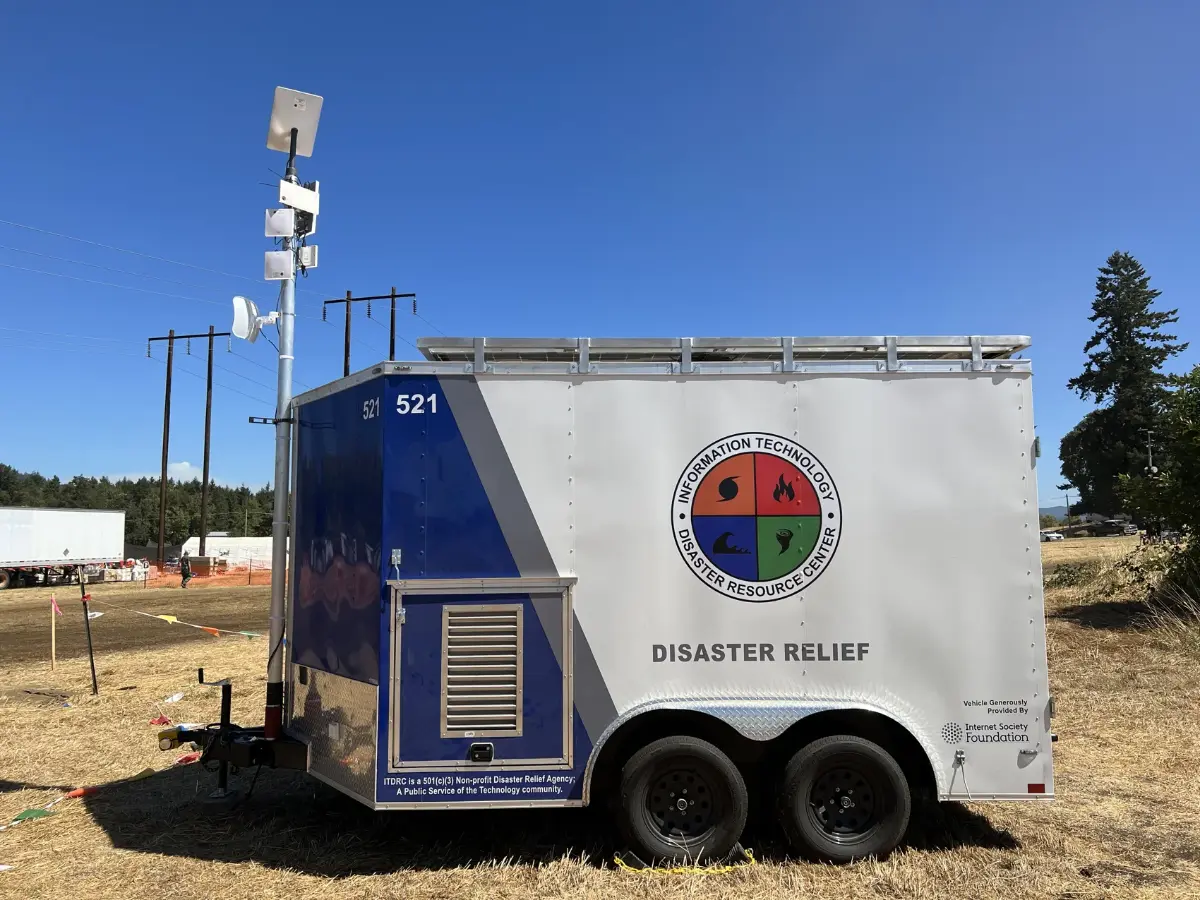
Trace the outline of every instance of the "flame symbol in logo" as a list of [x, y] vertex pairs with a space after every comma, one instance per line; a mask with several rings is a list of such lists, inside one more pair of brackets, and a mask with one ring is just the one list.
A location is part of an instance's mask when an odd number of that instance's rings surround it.
[[790, 501], [795, 501], [795, 491], [790, 482], [785, 481], [784, 477], [781, 473], [778, 483], [774, 488], [773, 493], [773, 497], [776, 502], [780, 501], [784, 496]]

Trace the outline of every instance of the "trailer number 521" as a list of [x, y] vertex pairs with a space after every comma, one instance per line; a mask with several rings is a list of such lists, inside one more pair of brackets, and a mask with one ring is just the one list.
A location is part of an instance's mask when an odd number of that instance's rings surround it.
[[412, 394], [398, 394], [396, 408], [398, 414], [404, 415], [413, 414], [423, 414], [427, 411], [432, 414], [437, 414], [437, 395], [432, 393], [428, 395]]

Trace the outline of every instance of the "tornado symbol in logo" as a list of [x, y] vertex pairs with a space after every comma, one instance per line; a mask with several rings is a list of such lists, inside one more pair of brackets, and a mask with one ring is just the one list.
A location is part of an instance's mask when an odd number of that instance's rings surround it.
[[789, 529], [779, 529], [776, 533], [775, 537], [780, 545], [780, 556], [789, 549], [794, 533]]

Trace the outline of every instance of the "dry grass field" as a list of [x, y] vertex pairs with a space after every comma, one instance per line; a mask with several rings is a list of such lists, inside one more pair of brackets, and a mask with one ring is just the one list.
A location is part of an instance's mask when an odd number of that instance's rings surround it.
[[[905, 847], [886, 861], [835, 868], [789, 861], [770, 828], [747, 837], [760, 862], [726, 874], [652, 876], [614, 868], [606, 830], [589, 811], [374, 814], [301, 776], [263, 770], [247, 803], [230, 811], [202, 803], [214, 779], [194, 765], [172, 766], [176, 754], [156, 750], [154, 716], [197, 722], [216, 718], [217, 691], [195, 685], [195, 668], [235, 679], [234, 719], [262, 721], [265, 640], [219, 637], [110, 609], [94, 623], [102, 694], [91, 697], [78, 602], [63, 603], [59, 668], [51, 672], [47, 656], [47, 593], [25, 590], [0, 597], [0, 824], [79, 785], [99, 785], [94, 795], [59, 802], [52, 817], [28, 821], [0, 835], [0, 897], [219, 897], [462, 898], [739, 897], [1121, 898], [1200, 897], [1200, 660], [1186, 630], [1149, 627], [1143, 607], [1115, 562], [1132, 547], [1127, 539], [1082, 539], [1042, 545], [1049, 586], [1047, 604], [1053, 687], [1058, 701], [1057, 800], [1042, 804], [954, 804], [922, 810]], [[95, 591], [97, 598], [216, 627], [260, 630], [265, 618], [265, 587], [192, 591]], [[246, 788], [253, 773], [244, 772], [234, 782]], [[176, 704], [162, 702], [178, 690], [185, 696]]]

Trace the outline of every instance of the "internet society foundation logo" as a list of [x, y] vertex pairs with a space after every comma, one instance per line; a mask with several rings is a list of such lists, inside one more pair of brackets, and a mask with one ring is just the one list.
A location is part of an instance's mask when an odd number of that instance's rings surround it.
[[678, 480], [672, 500], [672, 526], [678, 550], [694, 574], [714, 590], [734, 599], [751, 602], [773, 601], [792, 596], [807, 588], [824, 572], [837, 549], [841, 525], [841, 503], [831, 475], [815, 456], [796, 442], [770, 433], [746, 432], [722, 438], [706, 447], [689, 463]]

